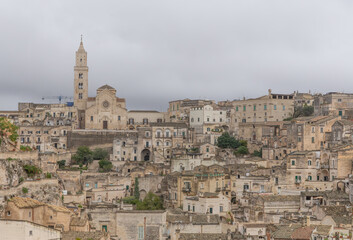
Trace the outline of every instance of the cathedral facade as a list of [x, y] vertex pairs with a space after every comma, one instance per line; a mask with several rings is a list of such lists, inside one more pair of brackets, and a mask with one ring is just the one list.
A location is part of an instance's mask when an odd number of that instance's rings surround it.
[[127, 128], [127, 115], [126, 102], [124, 98], [118, 98], [116, 95], [116, 90], [112, 87], [108, 85], [105, 85], [97, 89], [97, 93], [95, 97], [88, 97], [88, 77], [87, 54], [83, 46], [82, 39], [79, 48], [76, 52], [76, 64], [74, 68], [74, 105], [77, 109], [78, 121], [78, 128], [81, 129], [108, 130], [123, 130]]

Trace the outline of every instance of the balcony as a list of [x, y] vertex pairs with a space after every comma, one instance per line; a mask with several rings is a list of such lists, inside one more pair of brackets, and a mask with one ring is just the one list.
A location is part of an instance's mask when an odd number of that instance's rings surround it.
[[216, 189], [216, 192], [220, 192], [221, 190], [220, 186], [219, 188], [218, 186]]
[[295, 184], [300, 184], [301, 182], [301, 180], [297, 179], [295, 180]]
[[191, 192], [191, 188], [189, 187], [183, 187], [182, 190], [184, 192]]

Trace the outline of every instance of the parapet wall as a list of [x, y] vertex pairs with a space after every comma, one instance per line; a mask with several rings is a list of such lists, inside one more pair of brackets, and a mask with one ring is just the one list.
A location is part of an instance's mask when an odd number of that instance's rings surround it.
[[94, 146], [99, 147], [97, 146], [104, 148], [112, 147], [114, 139], [117, 138], [125, 138], [129, 136], [133, 136], [138, 134], [137, 131], [128, 131], [106, 130], [74, 130], [69, 132], [68, 131], [67, 143], [69, 148], [72, 149], [76, 149], [80, 146]]

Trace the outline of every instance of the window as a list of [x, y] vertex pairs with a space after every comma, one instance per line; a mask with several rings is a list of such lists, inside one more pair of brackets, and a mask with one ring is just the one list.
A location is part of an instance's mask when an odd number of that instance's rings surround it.
[[298, 142], [301, 142], [301, 137], [298, 137]]
[[211, 206], [209, 209], [209, 213], [212, 214], [213, 212], [213, 208]]
[[29, 232], [29, 236], [32, 236], [33, 234], [32, 230], [30, 231]]
[[145, 132], [145, 136], [148, 137], [149, 137], [149, 132]]
[[323, 133], [323, 127], [321, 127], [320, 130], [321, 133]]
[[79, 93], [79, 99], [82, 99], [82, 93]]
[[208, 133], [210, 130], [210, 128], [207, 128]]
[[128, 120], [130, 125], [133, 125], [134, 123], [134, 119], [133, 118], [129, 118], [129, 120]]
[[256, 111], [256, 105], [253, 105], [253, 110]]
[[310, 160], [308, 160], [308, 166], [311, 166], [312, 165], [312, 161]]
[[342, 116], [342, 111], [339, 111], [339, 116]]
[[315, 127], [312, 127], [311, 131], [312, 129], [312, 133], [315, 133]]
[[209, 152], [209, 147], [207, 147], [206, 150], [206, 152]]
[[103, 232], [107, 232], [107, 225], [102, 225], [102, 230]]
[[31, 218], [31, 212], [29, 212], [29, 218]]
[[121, 119], [121, 116], [118, 116], [118, 121], [122, 120]]
[[243, 111], [246, 111], [246, 105], [243, 106]]
[[188, 211], [192, 210], [191, 209], [191, 206], [189, 204], [188, 206]]
[[277, 108], [276, 104], [275, 106], [274, 104], [274, 110], [278, 109]]
[[264, 110], [267, 110], [267, 106], [268, 105], [264, 104]]
[[285, 110], [285, 106], [283, 104], [283, 110]]
[[148, 119], [146, 118], [143, 119], [143, 124], [146, 125], [148, 124]]
[[309, 181], [312, 181], [312, 176], [309, 175], [308, 178]]
[[313, 136], [312, 138], [312, 143], [316, 142], [315, 141], [315, 138]]
[[83, 83], [79, 83], [78, 86], [79, 89], [83, 89]]
[[192, 211], [195, 212], [195, 206], [192, 206]]
[[11, 216], [11, 212], [9, 211], [7, 211], [7, 216]]
[[89, 183], [86, 183], [86, 187], [89, 187], [90, 186]]
[[237, 107], [236, 105], [236, 111], [240, 110], [239, 109], [238, 105]]
[[296, 165], [295, 164], [295, 160], [292, 160], [291, 163], [292, 166]]
[[223, 212], [223, 206], [220, 206], [220, 212]]
[[93, 116], [91, 116], [91, 123], [93, 120]]
[[191, 118], [191, 122], [194, 122], [194, 118]]
[[342, 99], [338, 99], [338, 102], [342, 102]]
[[211, 119], [207, 118], [207, 122], [211, 121], [209, 120]]
[[138, 240], [144, 240], [144, 227], [143, 226], [139, 226], [138, 229]]
[[83, 73], [79, 73], [79, 79], [83, 79]]

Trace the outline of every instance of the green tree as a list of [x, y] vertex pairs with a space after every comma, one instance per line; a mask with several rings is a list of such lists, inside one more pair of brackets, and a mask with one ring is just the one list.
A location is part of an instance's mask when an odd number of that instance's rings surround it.
[[305, 104], [306, 105], [302, 106], [295, 107], [293, 115], [294, 118], [301, 117], [309, 116], [313, 115], [314, 111], [314, 107], [313, 106], [309, 106]]
[[108, 159], [109, 155], [108, 151], [104, 149], [100, 148], [96, 148], [95, 150], [94, 148], [93, 155], [93, 159], [95, 160], [99, 160]]
[[113, 166], [111, 161], [103, 159], [104, 160], [100, 160], [99, 163], [99, 168], [102, 170], [100, 171], [107, 172], [111, 171], [111, 170]]
[[134, 197], [137, 199], [141, 198], [140, 197], [139, 188], [139, 181], [137, 177], [135, 179], [134, 193]]
[[236, 153], [236, 154], [243, 155], [248, 154], [249, 153], [247, 147], [243, 146], [241, 146], [237, 148]]
[[136, 209], [139, 210], [162, 210], [163, 208], [163, 204], [162, 199], [158, 196], [150, 192], [149, 192], [143, 201], [139, 201], [137, 204]]
[[57, 165], [58, 164], [60, 169], [64, 168], [66, 164], [66, 160], [59, 160], [61, 161], [57, 161]]
[[217, 142], [217, 146], [221, 148], [233, 148], [233, 149], [237, 148], [242, 144], [239, 141], [234, 138], [235, 137], [230, 136], [228, 132], [224, 132], [218, 139]]
[[253, 156], [260, 157], [262, 158], [262, 147], [259, 151], [255, 150], [253, 153]]
[[72, 160], [77, 164], [87, 164], [92, 162], [93, 160], [93, 154], [91, 150], [86, 146], [80, 146], [77, 150], [77, 152], [72, 156]]

